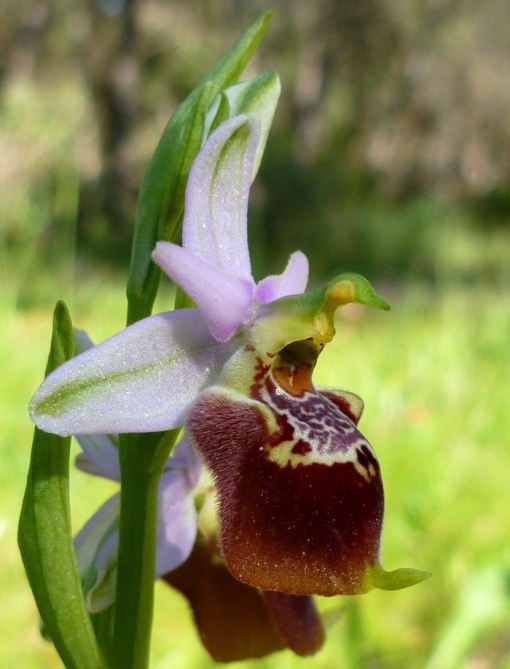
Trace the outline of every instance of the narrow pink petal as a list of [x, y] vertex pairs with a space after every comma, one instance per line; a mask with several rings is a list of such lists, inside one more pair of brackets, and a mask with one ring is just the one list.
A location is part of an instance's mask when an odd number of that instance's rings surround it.
[[247, 236], [247, 212], [250, 183], [260, 136], [260, 124], [251, 116], [241, 115], [220, 125], [211, 135], [197, 156], [189, 175], [186, 193], [183, 227], [183, 246], [198, 257], [235, 276], [247, 280], [252, 278]]
[[195, 542], [197, 530], [197, 514], [192, 492], [185, 470], [166, 471], [161, 478], [159, 489], [158, 526], [156, 564], [156, 574], [157, 578], [181, 565], [189, 557]]
[[306, 257], [302, 252], [299, 251], [292, 254], [284, 271], [281, 275], [270, 275], [257, 284], [256, 295], [259, 300], [264, 303], [269, 303], [281, 297], [303, 293], [305, 291], [308, 279], [308, 261]]
[[47, 377], [36, 393], [30, 404], [30, 413], [34, 424], [48, 432], [64, 435], [163, 431], [181, 426], [191, 403], [202, 389], [214, 382], [226, 361], [238, 347], [238, 340], [221, 345], [213, 338], [200, 312], [196, 308], [159, 314], [138, 322], [108, 340], [65, 363]]
[[250, 317], [254, 288], [252, 280], [241, 279], [218, 268], [212, 264], [194, 255], [189, 250], [167, 242], [158, 242], [152, 257], [172, 279], [194, 300], [204, 317], [213, 336], [220, 341], [227, 341], [235, 332], [239, 326]]

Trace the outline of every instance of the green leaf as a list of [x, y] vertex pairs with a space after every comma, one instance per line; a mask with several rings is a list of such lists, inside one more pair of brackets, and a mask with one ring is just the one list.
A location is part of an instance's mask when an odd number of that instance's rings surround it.
[[263, 36], [273, 13], [268, 11], [260, 17], [212, 69], [203, 80], [177, 109], [167, 125], [148, 168], [141, 187], [127, 292], [128, 300], [128, 324], [150, 315], [162, 272], [151, 260], [151, 254], [157, 241], [161, 239], [172, 241], [178, 232], [184, 207], [184, 195], [187, 178], [192, 163], [202, 144], [206, 114], [214, 98], [225, 88], [236, 82]]
[[[19, 524], [18, 540], [25, 569], [46, 631], [51, 638], [67, 669], [98, 669], [105, 666], [95, 638], [90, 619], [85, 605], [72, 542], [69, 500], [69, 467], [70, 439], [43, 432], [36, 428], [33, 442], [30, 466]], [[45, 375], [74, 356], [74, 341], [71, 320], [65, 304], [59, 301], [54, 312], [52, 341]]]
[[226, 91], [222, 91], [215, 99], [208, 111], [205, 122], [204, 134], [203, 141], [205, 142], [206, 138], [223, 122], [231, 118], [231, 113], [229, 99]]

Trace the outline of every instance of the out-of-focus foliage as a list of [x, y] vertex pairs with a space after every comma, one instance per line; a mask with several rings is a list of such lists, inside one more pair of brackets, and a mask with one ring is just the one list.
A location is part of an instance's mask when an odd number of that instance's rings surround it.
[[[100, 342], [124, 324], [123, 288], [110, 284], [112, 261], [127, 265], [138, 191], [147, 164], [170, 114], [218, 57], [263, 10], [275, 5], [277, 12], [248, 77], [272, 67], [282, 74], [283, 92], [259, 178], [252, 189], [251, 248], [258, 276], [281, 269], [280, 258], [299, 247], [313, 260], [312, 274], [318, 282], [348, 269], [381, 279], [427, 278], [439, 282], [444, 291], [405, 291], [389, 316], [346, 309], [317, 380], [324, 385], [348, 387], [366, 399], [365, 428], [381, 459], [388, 498], [383, 557], [389, 569], [400, 559], [433, 572], [433, 579], [408, 592], [320, 602], [326, 612], [341, 607], [340, 618], [331, 628], [326, 649], [309, 663], [315, 668], [346, 667], [417, 668], [510, 667], [508, 639], [510, 553], [508, 539], [509, 477], [508, 452], [510, 372], [508, 291], [497, 288], [510, 280], [510, 5], [506, 0], [201, 0], [1, 0], [0, 17], [0, 364], [5, 382], [0, 388], [1, 420], [0, 517], [1, 597], [8, 604], [0, 621], [0, 666], [60, 667], [54, 649], [39, 639], [36, 613], [15, 543], [15, 520], [21, 503], [32, 427], [26, 412], [26, 402], [40, 380], [48, 333], [48, 311], [14, 311], [6, 306], [69, 298], [76, 279], [75, 320]], [[160, 587], [154, 637], [154, 667], [213, 667], [199, 645], [184, 602]], [[110, 481], [91, 485], [77, 474], [72, 479], [75, 529], [112, 490]], [[300, 662], [284, 654], [248, 666], [290, 668]], [[158, 310], [169, 306], [169, 294], [162, 294]], [[482, 278], [492, 285], [470, 288]], [[108, 259], [108, 274], [96, 261]], [[470, 286], [448, 286], [459, 278]]]
[[[199, 0], [191, 3], [186, 0], [5, 0], [0, 7], [0, 261], [12, 287], [13, 301], [35, 294], [29, 279], [36, 263], [60, 263], [74, 256], [75, 247], [84, 255], [127, 263], [138, 190], [146, 166], [169, 115], [217, 57], [261, 11], [275, 5], [277, 13], [250, 75], [270, 67], [281, 72], [283, 94], [258, 182], [252, 196], [252, 230], [256, 274], [278, 269], [278, 258], [301, 246], [311, 258], [318, 281], [342, 269], [358, 270], [374, 278], [507, 279], [510, 232], [510, 5], [504, 0], [302, 0]], [[68, 262], [63, 271], [72, 276], [73, 268]]]

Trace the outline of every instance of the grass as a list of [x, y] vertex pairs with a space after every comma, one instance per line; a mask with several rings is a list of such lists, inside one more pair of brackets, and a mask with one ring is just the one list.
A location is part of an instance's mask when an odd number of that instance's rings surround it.
[[[359, 598], [322, 600], [318, 603], [331, 621], [326, 647], [312, 659], [298, 659], [287, 651], [263, 660], [243, 663], [253, 669], [277, 668], [400, 669], [510, 668], [510, 648], [508, 643], [510, 552], [508, 537], [510, 458], [508, 453], [510, 378], [510, 293], [486, 288], [448, 288], [439, 293], [411, 287], [396, 294], [380, 289], [393, 303], [393, 312], [381, 313], [348, 306], [341, 311], [335, 341], [325, 350], [315, 376], [316, 385], [346, 387], [362, 396], [367, 407], [360, 426], [377, 451], [384, 476], [387, 509], [383, 539], [383, 561], [387, 569], [408, 566], [432, 571], [432, 579], [400, 593], [375, 591]], [[54, 650], [39, 637], [37, 613], [24, 575], [16, 543], [16, 528], [29, 458], [32, 428], [26, 412], [27, 401], [42, 377], [51, 328], [51, 309], [16, 311], [2, 304], [0, 295], [0, 364], [4, 381], [0, 388], [0, 558], [1, 570], [0, 666], [46, 669], [62, 666]], [[204, 669], [215, 666], [200, 646], [185, 601], [166, 587], [158, 583], [151, 667], [155, 669]], [[98, 342], [123, 327], [125, 305], [122, 285], [93, 271], [75, 292], [72, 310], [74, 322]], [[77, 472], [72, 479], [73, 521], [77, 529], [115, 486]]]

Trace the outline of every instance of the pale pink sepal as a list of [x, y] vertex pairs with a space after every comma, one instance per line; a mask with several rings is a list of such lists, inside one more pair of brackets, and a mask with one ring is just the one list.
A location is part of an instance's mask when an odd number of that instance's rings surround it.
[[181, 426], [191, 403], [202, 389], [214, 382], [226, 360], [233, 354], [239, 344], [236, 340], [222, 345], [213, 338], [203, 317], [196, 308], [158, 314], [138, 322], [106, 341], [67, 362], [47, 377], [34, 396], [29, 407], [31, 418], [38, 427], [48, 432], [63, 435], [163, 431]]
[[[93, 515], [74, 539], [78, 568], [82, 581], [88, 610], [93, 613], [108, 607], [114, 602], [117, 571], [118, 535], [118, 521], [120, 506], [120, 494], [117, 493], [103, 504], [99, 510]], [[183, 469], [172, 470], [164, 472], [159, 484], [157, 534], [157, 548], [155, 574], [156, 578], [180, 566], [190, 554], [195, 541], [197, 529], [197, 514], [187, 472]]]
[[250, 183], [261, 132], [259, 123], [253, 116], [240, 115], [221, 124], [211, 135], [197, 156], [190, 172], [186, 190], [183, 226], [183, 246], [198, 257], [233, 275], [248, 280], [252, 278], [247, 236], [247, 213]]
[[74, 545], [76, 553], [79, 574], [81, 578], [88, 610], [93, 613], [97, 612], [111, 605], [115, 598], [115, 589], [117, 566], [118, 536], [118, 520], [120, 508], [120, 493], [117, 493], [105, 502], [100, 508], [87, 522], [74, 539]]
[[183, 470], [187, 478], [189, 488], [196, 488], [202, 473], [203, 465], [201, 458], [190, 442], [185, 432], [184, 432], [179, 442], [175, 447], [165, 467], [165, 471], [170, 469], [175, 470]]
[[156, 561], [156, 579], [174, 569], [184, 562], [191, 552], [196, 538], [197, 528], [197, 513], [193, 495], [189, 485], [189, 480], [184, 470], [172, 470], [164, 473], [160, 482], [158, 512], [157, 544]]

